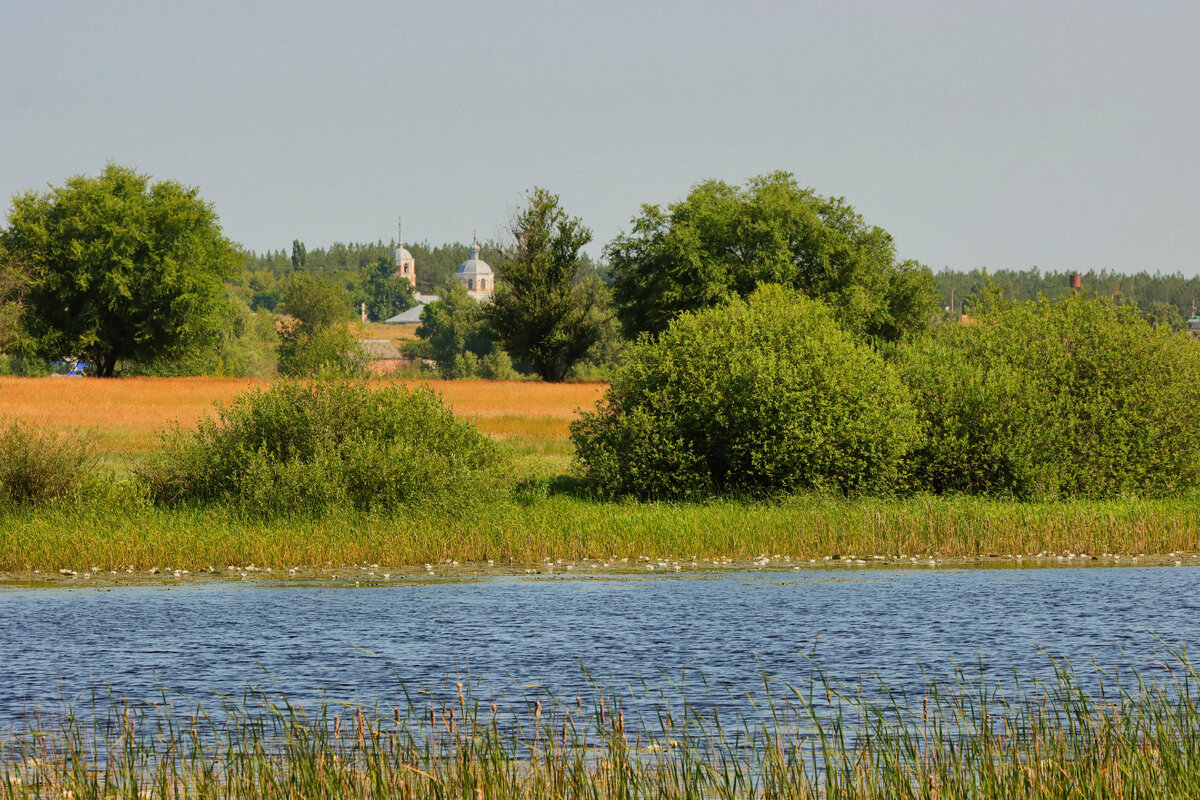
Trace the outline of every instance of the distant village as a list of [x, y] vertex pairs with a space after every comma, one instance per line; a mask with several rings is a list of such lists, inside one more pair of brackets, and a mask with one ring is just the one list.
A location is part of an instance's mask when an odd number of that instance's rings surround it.
[[[396, 268], [392, 276], [394, 280], [406, 280], [413, 288], [416, 305], [381, 322], [391, 325], [420, 325], [422, 313], [428, 305], [440, 299], [438, 295], [416, 292], [417, 280], [417, 264], [414, 256], [403, 244], [401, 237], [391, 255]], [[495, 286], [495, 274], [490, 265], [479, 256], [479, 245], [477, 237], [473, 236], [468, 258], [459, 265], [454, 276], [470, 298], [480, 303], [490, 302]], [[412, 359], [405, 356], [391, 339], [379, 338], [359, 339], [359, 344], [370, 363], [372, 373], [387, 374], [412, 363]], [[361, 317], [364, 324], [369, 321], [365, 302], [361, 308]]]
[[[479, 246], [477, 238], [473, 238], [469, 257], [458, 268], [454, 277], [471, 298], [479, 302], [489, 302], [494, 289], [494, 274], [490, 265], [479, 257]], [[415, 290], [417, 283], [417, 268], [415, 259], [411, 252], [400, 243], [392, 253], [396, 268], [392, 278], [399, 280], [407, 280]], [[438, 295], [414, 293], [417, 305], [383, 321], [390, 324], [404, 324], [419, 323], [425, 306], [439, 299]], [[366, 321], [365, 309], [362, 320]]]

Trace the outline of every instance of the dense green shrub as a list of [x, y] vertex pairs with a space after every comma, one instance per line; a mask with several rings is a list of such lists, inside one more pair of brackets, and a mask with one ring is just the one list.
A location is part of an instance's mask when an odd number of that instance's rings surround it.
[[0, 429], [0, 505], [20, 505], [43, 504], [50, 501], [76, 496], [91, 483], [91, 471], [95, 463], [94, 451], [86, 437], [54, 433], [47, 430], [35, 430], [24, 424], [15, 421]]
[[806, 489], [851, 493], [892, 491], [900, 484], [902, 459], [918, 437], [915, 415], [907, 391], [890, 367], [868, 347], [857, 343], [835, 321], [826, 305], [779, 286], [764, 286], [746, 300], [736, 299], [725, 306], [680, 316], [656, 341], [644, 338], [630, 350], [600, 405], [572, 426], [572, 438], [583, 468], [602, 494], [665, 499], [696, 499], [716, 495], [760, 497]]
[[454, 508], [494, 494], [492, 468], [500, 461], [496, 445], [466, 422], [457, 420], [428, 386], [410, 390], [396, 384], [379, 388], [356, 382], [282, 383], [240, 396], [228, 406], [218, 406], [216, 420], [202, 420], [195, 430], [174, 429], [166, 432], [163, 450], [140, 471], [156, 501], [174, 502], [191, 499], [228, 502], [258, 516], [316, 514], [336, 508], [393, 511], [401, 507]]
[[1117, 306], [1106, 299], [1067, 297], [1055, 302], [1012, 303], [992, 295], [976, 302], [977, 324], [940, 326], [930, 338], [903, 348], [897, 361], [922, 417], [926, 442], [913, 453], [913, 472], [917, 485], [930, 491], [1011, 495], [1019, 498], [1102, 497], [1124, 494], [1169, 495], [1198, 484], [1200, 469], [1200, 345], [1147, 323], [1133, 306]]

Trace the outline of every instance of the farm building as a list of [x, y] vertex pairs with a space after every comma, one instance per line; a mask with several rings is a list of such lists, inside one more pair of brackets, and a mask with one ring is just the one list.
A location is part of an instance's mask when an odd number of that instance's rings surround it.
[[371, 371], [376, 374], [385, 374], [390, 373], [411, 362], [400, 351], [394, 342], [384, 339], [365, 339], [357, 341], [370, 366]]

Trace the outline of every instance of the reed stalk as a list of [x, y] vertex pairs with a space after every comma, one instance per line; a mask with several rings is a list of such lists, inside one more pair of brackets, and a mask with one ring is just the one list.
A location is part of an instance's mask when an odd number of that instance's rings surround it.
[[960, 670], [912, 695], [881, 685], [867, 689], [833, 684], [816, 668], [808, 685], [784, 685], [765, 677], [764, 699], [719, 712], [711, 695], [688, 696], [679, 686], [643, 688], [659, 700], [652, 713], [634, 713], [620, 693], [597, 686], [592, 697], [558, 698], [546, 692], [513, 703], [461, 684], [440, 695], [406, 693], [407, 701], [390, 709], [329, 702], [309, 710], [280, 696], [254, 689], [210, 708], [166, 698], [148, 705], [108, 697], [52, 714], [35, 713], [0, 739], [0, 798], [286, 798], [305, 797], [602, 798], [1192, 798], [1200, 795], [1200, 725], [1196, 672], [1183, 652], [1171, 653], [1154, 677], [1098, 671], [1084, 682], [1067, 663], [1054, 662], [1048, 680], [1019, 675], [1001, 685], [970, 677]]

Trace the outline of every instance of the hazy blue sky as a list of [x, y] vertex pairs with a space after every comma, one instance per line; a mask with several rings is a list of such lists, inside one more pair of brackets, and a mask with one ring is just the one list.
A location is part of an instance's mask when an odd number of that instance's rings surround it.
[[594, 253], [628, 224], [643, 203], [674, 202], [707, 177], [738, 183], [755, 174], [784, 169], [821, 194], [844, 196], [867, 220], [893, 233], [900, 254], [933, 267], [1200, 271], [1200, 2], [837, 3], [481, 2], [74, 2], [4, 0], [0, 5], [0, 197], [6, 214], [12, 194], [101, 170], [108, 160], [200, 187], [230, 237], [255, 250], [287, 248], [297, 236], [312, 246], [392, 238], [399, 213], [405, 218], [405, 240], [438, 242], [497, 237], [526, 189], [538, 184], [556, 192], [595, 232]]

